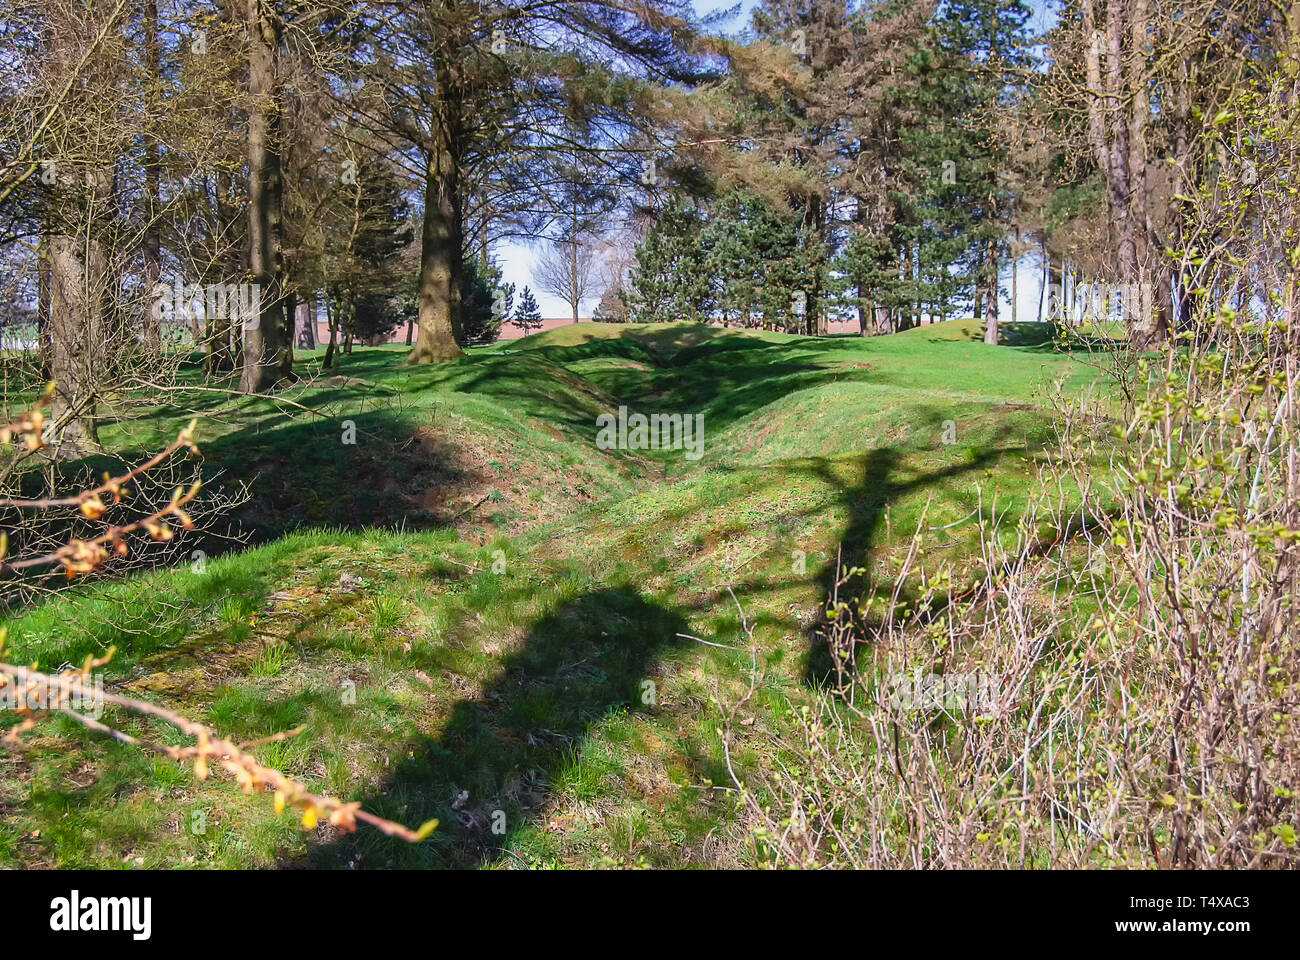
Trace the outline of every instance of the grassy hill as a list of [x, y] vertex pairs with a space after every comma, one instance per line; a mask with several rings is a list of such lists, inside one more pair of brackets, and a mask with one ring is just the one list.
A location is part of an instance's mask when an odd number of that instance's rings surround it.
[[[123, 458], [160, 445], [197, 407], [212, 411], [199, 425], [206, 469], [253, 492], [238, 518], [257, 546], [174, 568], [76, 588], [33, 609], [9, 628], [13, 659], [52, 669], [117, 643], [107, 682], [115, 689], [161, 700], [246, 741], [305, 723], [305, 734], [257, 748], [266, 761], [316, 787], [410, 824], [440, 818], [434, 838], [414, 848], [369, 831], [308, 833], [220, 777], [197, 783], [188, 770], [58, 721], [32, 731], [29, 749], [0, 763], [0, 866], [446, 866], [737, 865], [745, 862], [719, 734], [719, 710], [746, 682], [740, 611], [753, 626], [768, 668], [730, 758], [741, 778], [777, 761], [792, 713], [819, 679], [817, 627], [837, 562], [888, 566], [922, 518], [956, 560], [970, 551], [976, 512], [1021, 503], [1051, 430], [1044, 392], [1056, 381], [1078, 389], [1095, 371], [1062, 353], [924, 336], [816, 339], [688, 326], [581, 324], [470, 352], [465, 359], [435, 367], [401, 367], [401, 349], [359, 350], [338, 377], [307, 379], [273, 402], [186, 392], [104, 437]], [[598, 450], [595, 418], [618, 409], [704, 415], [706, 444], [698, 462], [677, 451]], [[317, 368], [319, 353], [298, 358], [304, 376]], [[356, 444], [344, 444], [345, 420], [356, 426]]]

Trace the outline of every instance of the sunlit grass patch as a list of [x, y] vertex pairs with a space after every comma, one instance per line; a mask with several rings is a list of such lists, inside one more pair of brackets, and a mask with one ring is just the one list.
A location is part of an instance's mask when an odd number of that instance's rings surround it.
[[[255, 747], [259, 757], [317, 787], [409, 824], [436, 816], [443, 824], [429, 842], [413, 848], [364, 830], [351, 837], [306, 833], [220, 775], [199, 783], [187, 766], [141, 754], [63, 722], [30, 758], [31, 769], [0, 768], [0, 865], [155, 866], [624, 866], [738, 862], [722, 844], [735, 815], [716, 699], [739, 695], [750, 667], [745, 645], [744, 613], [768, 667], [730, 760], [741, 775], [774, 763], [808, 685], [814, 630], [842, 547], [846, 563], [888, 565], [920, 521], [945, 529], [941, 549], [969, 561], [970, 526], [996, 493], [1001, 509], [1022, 502], [1052, 423], [1038, 403], [1043, 382], [1089, 376], [1069, 357], [914, 338], [825, 340], [700, 329], [578, 324], [432, 368], [400, 368], [401, 350], [357, 350], [352, 385], [306, 384], [290, 392], [338, 417], [364, 399], [368, 413], [356, 451], [340, 445], [337, 420], [299, 422], [261, 401], [224, 414], [208, 449], [215, 461], [271, 464], [258, 489], [266, 543], [211, 558], [201, 574], [186, 566], [87, 586], [33, 607], [9, 627], [15, 657], [53, 667], [119, 646], [105, 680], [190, 713], [243, 743], [304, 726], [297, 736]], [[704, 413], [707, 451], [697, 464], [669, 451], [600, 451], [595, 445], [595, 417], [624, 403], [648, 411]], [[145, 723], [126, 729], [184, 742]], [[206, 814], [205, 832], [192, 830], [195, 812]], [[406, 452], [397, 467], [387, 443]], [[506, 832], [490, 827], [500, 810]]]

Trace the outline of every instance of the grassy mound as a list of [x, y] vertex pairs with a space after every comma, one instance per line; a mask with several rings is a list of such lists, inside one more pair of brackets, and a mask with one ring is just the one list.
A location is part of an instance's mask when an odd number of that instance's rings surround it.
[[[249, 483], [255, 499], [244, 521], [263, 545], [191, 565], [77, 588], [34, 609], [10, 626], [14, 657], [52, 669], [117, 643], [107, 685], [182, 709], [243, 740], [306, 723], [304, 735], [258, 748], [268, 762], [314, 786], [411, 824], [436, 815], [443, 826], [416, 848], [374, 834], [307, 833], [219, 777], [199, 784], [188, 771], [59, 720], [40, 727], [0, 769], [0, 866], [222, 866], [737, 865], [717, 703], [745, 683], [739, 607], [754, 626], [769, 669], [731, 754], [740, 776], [775, 763], [794, 708], [820, 678], [816, 625], [840, 560], [885, 566], [924, 516], [956, 557], [972, 546], [962, 518], [1021, 500], [1051, 431], [1040, 392], [1057, 379], [1078, 387], [1092, 372], [1064, 355], [910, 336], [821, 340], [684, 325], [579, 324], [477, 351], [441, 367], [402, 368], [400, 349], [361, 350], [345, 364], [343, 380], [309, 377], [275, 401], [230, 400], [201, 427], [208, 467]], [[707, 442], [698, 462], [672, 450], [598, 450], [595, 418], [623, 404], [636, 411], [703, 414]], [[150, 448], [183, 422], [185, 405], [213, 402], [196, 391], [105, 437], [123, 453]], [[356, 444], [343, 443], [345, 420], [356, 426]]]

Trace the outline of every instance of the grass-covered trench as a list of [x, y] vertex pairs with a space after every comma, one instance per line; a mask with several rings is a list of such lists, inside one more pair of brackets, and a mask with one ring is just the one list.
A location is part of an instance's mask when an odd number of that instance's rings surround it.
[[[740, 722], [733, 763], [743, 779], [779, 761], [777, 739], [817, 680], [816, 627], [841, 548], [845, 562], [886, 564], [922, 517], [956, 555], [971, 545], [978, 505], [1023, 503], [1052, 426], [1045, 394], [1056, 381], [1074, 389], [1095, 375], [1093, 367], [1047, 347], [987, 346], [934, 326], [890, 337], [816, 339], [695, 327], [579, 324], [432, 367], [403, 367], [401, 349], [360, 349], [336, 376], [319, 376], [319, 352], [298, 357], [306, 380], [275, 402], [193, 391], [103, 434], [122, 459], [162, 446], [197, 408], [205, 469], [252, 492], [237, 514], [252, 543], [207, 560], [76, 587], [9, 622], [10, 659], [51, 670], [118, 645], [105, 682], [114, 690], [163, 702], [244, 741], [305, 724], [302, 735], [258, 748], [260, 757], [311, 786], [412, 825], [437, 816], [441, 827], [417, 847], [368, 831], [306, 830], [262, 796], [244, 797], [228, 777], [197, 781], [188, 768], [53, 719], [24, 736], [26, 748], [0, 750], [0, 867], [744, 866], [723, 756], [718, 703], [734, 701], [748, 674], [738, 607], [754, 625], [768, 670]], [[596, 418], [623, 405], [634, 411], [704, 414], [705, 455], [597, 449]], [[122, 728], [139, 736], [166, 736], [163, 728], [122, 717]]]

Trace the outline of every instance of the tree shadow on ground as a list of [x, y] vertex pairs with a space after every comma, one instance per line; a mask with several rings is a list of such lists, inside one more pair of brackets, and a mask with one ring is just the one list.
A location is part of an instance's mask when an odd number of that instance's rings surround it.
[[[845, 490], [843, 501], [848, 511], [848, 519], [839, 540], [839, 552], [816, 575], [821, 594], [828, 606], [834, 598], [851, 603], [873, 588], [865, 575], [845, 576], [855, 567], [869, 574], [876, 554], [881, 546], [882, 528], [888, 507], [908, 495], [957, 476], [984, 469], [996, 463], [1009, 449], [1000, 447], [980, 450], [966, 460], [903, 481], [896, 478], [902, 451], [884, 446], [861, 457], [861, 480]], [[829, 640], [834, 627], [824, 608], [819, 617], [807, 628], [808, 652], [805, 679], [810, 685], [820, 686], [835, 680], [839, 670], [853, 671], [856, 648], [884, 624], [878, 609], [864, 617], [854, 615], [851, 624], [857, 642], [853, 648], [842, 651], [843, 658], [838, 663]], [[822, 475], [829, 484], [836, 479], [827, 471]]]
[[878, 375], [866, 364], [829, 363], [818, 355], [840, 346], [817, 342], [813, 353], [805, 342], [776, 343], [749, 336], [730, 336], [691, 344], [665, 358], [630, 341], [593, 338], [576, 347], [538, 348], [537, 353], [560, 362], [597, 359], [631, 360], [649, 364], [650, 370], [625, 369], [619, 377], [608, 374], [602, 379], [613, 388], [620, 402], [640, 412], [707, 413], [715, 427], [731, 423], [788, 395], [833, 382], [874, 379]]
[[413, 825], [437, 817], [441, 824], [430, 839], [416, 846], [393, 840], [369, 829], [314, 847], [309, 858], [314, 866], [415, 867], [471, 868], [489, 865], [508, 854], [520, 831], [543, 816], [553, 795], [561, 789], [585, 801], [601, 794], [602, 759], [584, 756], [584, 740], [597, 722], [621, 712], [645, 709], [646, 683], [654, 684], [660, 655], [683, 642], [676, 635], [687, 631], [686, 621], [677, 613], [648, 600], [631, 587], [619, 586], [590, 592], [564, 602], [536, 622], [516, 651], [502, 658], [500, 670], [488, 685], [453, 705], [438, 737], [420, 737], [389, 756], [391, 774], [378, 791], [363, 799], [363, 808]]
[[325, 526], [353, 530], [369, 528], [436, 529], [449, 525], [457, 507], [456, 494], [480, 481], [475, 472], [448, 443], [394, 411], [381, 410], [335, 419], [316, 418], [282, 424], [250, 436], [242, 431], [224, 436], [204, 445], [205, 468], [224, 473], [224, 482], [248, 483], [252, 498], [238, 513], [243, 533], [254, 543], [270, 541], [300, 528]]
[[[663, 359], [670, 359], [682, 351], [721, 338], [730, 338], [743, 331], [733, 328], [723, 328], [701, 323], [680, 322], [676, 323], [653, 325], [631, 325], [627, 331], [638, 341]], [[563, 345], [532, 342], [522, 339], [505, 348], [511, 352], [525, 352], [529, 350], [547, 351], [567, 348]], [[615, 341], [619, 336], [604, 336], [594, 333], [584, 333], [572, 346], [585, 347], [591, 344]]]
[[[998, 323], [998, 345], [1006, 346], [1068, 352], [1078, 351], [1101, 352], [1124, 348], [1125, 339], [1110, 334], [1103, 329], [1083, 327], [1067, 327], [1058, 322], [1020, 321]], [[971, 341], [982, 342], [988, 327], [980, 322], [977, 327], [972, 327], [969, 337]], [[934, 337], [931, 342], [947, 342], [952, 338]]]

